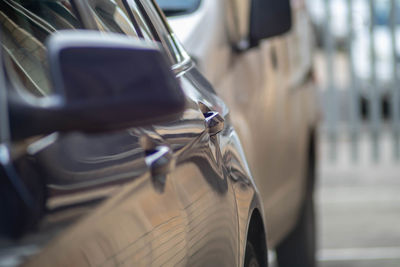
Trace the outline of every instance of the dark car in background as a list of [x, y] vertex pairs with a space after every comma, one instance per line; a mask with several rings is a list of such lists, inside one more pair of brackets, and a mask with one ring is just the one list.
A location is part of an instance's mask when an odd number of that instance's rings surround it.
[[[315, 266], [315, 244], [312, 193], [314, 178], [308, 156], [314, 156], [309, 146], [303, 147], [307, 153], [298, 158], [299, 169], [304, 170], [293, 185], [300, 185], [294, 192], [283, 190], [286, 201], [275, 203], [268, 197], [271, 192], [259, 187], [253, 178], [233, 122], [238, 119], [198, 70], [190, 57], [172, 32], [156, 2], [148, 0], [5, 0], [0, 2], [1, 52], [0, 89], [0, 265], [55, 266], [268, 266], [265, 202], [284, 215], [289, 212], [293, 222], [282, 221], [282, 229], [274, 228], [279, 237], [280, 247], [277, 251], [280, 266]], [[250, 46], [234, 53], [257, 52], [264, 39], [287, 33], [291, 27], [291, 13], [289, 1], [274, 1], [275, 9], [270, 9], [270, 3], [252, 0]], [[281, 184], [274, 176], [266, 175], [265, 180]], [[286, 217], [271, 214], [272, 222]], [[280, 149], [289, 152], [289, 143]]]

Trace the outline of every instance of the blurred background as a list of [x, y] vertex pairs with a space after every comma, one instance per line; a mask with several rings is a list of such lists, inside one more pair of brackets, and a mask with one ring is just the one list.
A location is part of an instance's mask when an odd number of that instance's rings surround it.
[[323, 119], [320, 130], [319, 169], [319, 184], [316, 197], [317, 201], [319, 221], [319, 258], [320, 266], [400, 266], [400, 160], [399, 139], [400, 133], [399, 102], [399, 73], [397, 68], [400, 61], [400, 30], [400, 1], [394, 0], [308, 0], [307, 4], [314, 26], [318, 47], [316, 51], [315, 62], [316, 77], [323, 114]]

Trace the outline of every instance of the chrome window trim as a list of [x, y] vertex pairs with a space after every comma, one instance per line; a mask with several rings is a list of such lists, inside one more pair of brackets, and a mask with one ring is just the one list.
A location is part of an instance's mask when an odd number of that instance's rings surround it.
[[[4, 66], [3, 49], [0, 49], [0, 62], [1, 60], [0, 69], [0, 144], [4, 143], [8, 143], [10, 140], [9, 117], [8, 112], [8, 107], [7, 94], [5, 77]], [[0, 38], [1, 36], [1, 31], [0, 33]]]
[[182, 74], [190, 69], [195, 66], [194, 62], [190, 59], [192, 58], [189, 58], [185, 60], [172, 66], [172, 70], [176, 76], [178, 76], [182, 75]]
[[[144, 23], [151, 24], [153, 25], [147, 25], [150, 29], [154, 29], [156, 35], [155, 38], [159, 40], [163, 49], [171, 64], [171, 69], [177, 76], [181, 73], [189, 69], [194, 66], [194, 64], [189, 55], [188, 55], [167, 25], [166, 26], [156, 10], [155, 4], [153, 0], [146, 1], [142, 0], [134, 0], [138, 5], [138, 12], [143, 15], [145, 20]], [[86, 0], [73, 0], [76, 5], [77, 11], [82, 21], [83, 26], [88, 29], [99, 30], [95, 21], [91, 14], [90, 8]], [[140, 10], [140, 6], [143, 7], [144, 10]], [[129, 9], [127, 12], [131, 12]]]
[[154, 0], [145, 1], [143, 0], [135, 0], [141, 3], [145, 10], [150, 21], [149, 23], [152, 23], [160, 38], [161, 43], [165, 50], [171, 61], [171, 68], [174, 73], [177, 74], [182, 71], [184, 71], [194, 66], [194, 64], [190, 57], [181, 45], [168, 25], [165, 17], [159, 17], [162, 16], [161, 10], [157, 11], [158, 7]]
[[151, 23], [153, 25], [149, 25], [155, 30], [158, 37], [170, 61], [171, 65], [177, 64], [174, 53], [174, 48], [170, 46], [170, 42], [168, 41], [169, 35], [169, 34], [161, 20], [158, 18], [158, 14], [155, 9], [154, 5], [149, 4], [149, 1], [138, 0], [134, 0], [137, 2], [143, 7], [145, 14], [142, 14], [148, 19], [147, 23]]

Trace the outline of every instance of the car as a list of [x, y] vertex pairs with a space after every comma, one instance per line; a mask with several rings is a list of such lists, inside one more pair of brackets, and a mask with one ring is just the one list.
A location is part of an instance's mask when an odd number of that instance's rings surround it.
[[[314, 266], [312, 261], [304, 258], [312, 259], [316, 248], [313, 239], [315, 232], [315, 216], [313, 212], [313, 190], [315, 182], [315, 169], [319, 108], [317, 102], [317, 93], [314, 80], [313, 60], [314, 42], [312, 23], [304, 1], [292, 1], [292, 29], [284, 35], [274, 36], [260, 42], [253, 42], [247, 38], [247, 13], [242, 11], [253, 7], [245, 6], [246, 1], [221, 1], [209, 0], [193, 1], [193, 6], [182, 9], [176, 8], [179, 2], [187, 4], [187, 1], [174, 1], [173, 8], [170, 1], [157, 0], [161, 7], [166, 11], [170, 25], [190, 55], [195, 58], [200, 70], [214, 86], [216, 91], [231, 109], [232, 122], [239, 136], [264, 207], [264, 215], [266, 219], [268, 244], [269, 249], [276, 250], [279, 266]], [[235, 17], [242, 23], [228, 24]], [[305, 256], [301, 259], [295, 257], [295, 251]], [[284, 259], [293, 259], [288, 264]], [[182, 10], [178, 13], [170, 12], [174, 10]], [[306, 261], [303, 265], [298, 263]]]
[[[226, 62], [227, 54], [233, 50], [230, 46], [227, 50], [224, 38], [227, 38], [224, 18], [225, 16], [223, 9], [229, 7], [225, 7], [224, 1], [206, 0], [188, 1], [180, 0], [176, 1], [162, 0], [156, 0], [159, 6], [167, 17], [169, 24], [177, 37], [182, 43], [195, 63], [197, 67], [208, 80], [213, 84], [222, 76], [222, 72], [226, 71]], [[232, 32], [236, 32], [232, 27]]]
[[[243, 17], [231, 19], [242, 24], [243, 34], [235, 31], [238, 47], [230, 47], [236, 60], [223, 80], [225, 86], [215, 87], [203, 76], [170, 28], [157, 4], [149, 0], [95, 0], [89, 1], [59, 0], [11, 1], [0, 2], [1, 39], [0, 98], [0, 265], [49, 266], [86, 266], [95, 265], [118, 266], [183, 266], [268, 266], [267, 247], [276, 248], [280, 266], [315, 266], [315, 230], [313, 208], [313, 195], [316, 140], [312, 74], [301, 52], [312, 52], [298, 37], [307, 28], [298, 24], [305, 16], [300, 5], [294, 7], [294, 23], [292, 29], [290, 1], [274, 1], [276, 9], [271, 9], [268, 2], [253, 0], [249, 5], [251, 24]], [[304, 49], [291, 51], [290, 59], [286, 58], [289, 44]]]

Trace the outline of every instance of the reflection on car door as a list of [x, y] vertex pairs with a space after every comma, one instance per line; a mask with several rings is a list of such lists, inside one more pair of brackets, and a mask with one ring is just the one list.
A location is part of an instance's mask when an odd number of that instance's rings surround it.
[[[213, 93], [213, 89], [202, 79], [192, 67], [192, 63], [185, 58], [185, 52], [180, 50], [181, 48], [172, 35], [165, 39], [171, 42], [165, 47], [171, 47], [179, 56], [174, 56], [178, 61], [174, 68], [183, 70], [178, 76], [188, 98], [187, 110], [182, 121], [173, 127], [166, 125], [152, 127], [156, 134], [173, 148], [179, 160], [176, 168], [172, 174], [182, 206], [182, 210], [187, 221], [187, 243], [188, 265], [206, 265], [233, 266], [237, 264], [238, 246], [238, 226], [234, 195], [221, 151], [224, 149], [219, 140], [228, 138], [229, 130], [214, 136], [210, 136], [208, 129], [204, 128], [206, 118], [204, 114], [208, 111], [217, 111], [223, 116], [227, 116], [227, 108], [219, 98]], [[159, 30], [166, 30], [162, 35], [169, 34], [165, 25], [159, 16], [154, 16], [157, 11], [145, 2], [144, 7], [150, 14], [149, 19], [160, 25]], [[227, 129], [231, 129], [228, 124]]]
[[[190, 75], [192, 65], [188, 60], [177, 74], [187, 95], [187, 107], [181, 119], [170, 123], [101, 134], [74, 133], [56, 134], [29, 141], [30, 154], [15, 162], [15, 166], [30, 166], [43, 176], [47, 192], [46, 213], [41, 227], [57, 229], [67, 224], [71, 226], [29, 262], [28, 266], [137, 265], [143, 266], [156, 265], [201, 265], [234, 266], [238, 264], [238, 230], [234, 195], [223, 163], [219, 136], [210, 136], [205, 121], [205, 107], [212, 109], [218, 106], [212, 93]], [[105, 0], [101, 3], [109, 2], [117, 13], [107, 14], [109, 10], [98, 8], [93, 12], [100, 29], [136, 34], [136, 27], [127, 22], [126, 10], [112, 2]], [[81, 16], [93, 16], [91, 12]]]
[[[185, 117], [175, 129], [167, 126], [157, 127], [156, 132], [173, 147], [177, 148], [176, 152], [178, 160], [178, 164], [171, 177], [174, 181], [181, 203], [183, 215], [187, 221], [186, 232], [188, 261], [185, 263], [189, 266], [236, 266], [238, 251], [238, 226], [234, 194], [231, 185], [221, 152], [220, 139], [225, 137], [210, 136], [208, 132], [204, 127], [204, 111], [199, 108], [198, 102], [209, 103], [210, 106], [214, 106], [212, 98], [208, 98], [200, 94], [196, 95], [192, 93], [188, 100], [189, 109], [185, 112]], [[181, 83], [187, 92], [199, 93], [191, 81], [186, 75], [181, 78]]]

